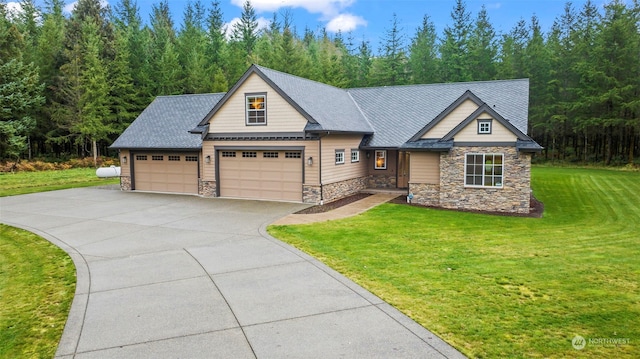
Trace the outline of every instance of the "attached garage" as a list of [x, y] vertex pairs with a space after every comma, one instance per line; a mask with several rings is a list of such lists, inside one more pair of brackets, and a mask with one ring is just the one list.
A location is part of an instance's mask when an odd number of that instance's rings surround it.
[[226, 149], [217, 151], [217, 157], [220, 191], [219, 195], [223, 197], [302, 202], [303, 167], [303, 156], [301, 150], [256, 150], [246, 149], [238, 150]]
[[132, 154], [133, 181], [132, 186], [132, 190], [176, 193], [181, 193], [198, 194], [198, 154], [194, 153], [191, 154], [167, 152], [169, 153], [136, 153]]

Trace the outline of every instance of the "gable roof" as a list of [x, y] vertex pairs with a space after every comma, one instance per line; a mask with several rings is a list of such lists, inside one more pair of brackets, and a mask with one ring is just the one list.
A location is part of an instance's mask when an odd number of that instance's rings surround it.
[[110, 147], [116, 149], [175, 149], [196, 150], [201, 148], [202, 140], [200, 136], [189, 133], [198, 122], [202, 120], [215, 104], [219, 102], [224, 94], [208, 94], [165, 96], [158, 96], [116, 140]]
[[456, 107], [456, 102], [469, 99], [481, 105], [485, 103], [516, 129], [523, 133], [527, 132], [529, 83], [528, 79], [519, 79], [515, 80], [506, 80], [454, 83], [349, 89], [349, 93], [372, 125], [375, 132], [367, 142], [367, 147], [392, 148], [400, 147], [410, 141], [419, 133], [429, 129], [430, 123], [441, 118]]
[[341, 132], [373, 133], [373, 129], [347, 91], [325, 84], [270, 69], [256, 65], [252, 65], [232, 88], [216, 105], [198, 125], [203, 127], [226, 102], [229, 98], [233, 96], [248, 77], [254, 73], [267, 83], [292, 106], [308, 120], [305, 130], [309, 132], [318, 132], [322, 131]]

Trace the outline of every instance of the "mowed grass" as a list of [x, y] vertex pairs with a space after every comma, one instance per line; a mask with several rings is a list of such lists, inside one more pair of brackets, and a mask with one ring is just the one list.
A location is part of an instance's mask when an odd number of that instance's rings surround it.
[[0, 224], [0, 358], [53, 358], [60, 339], [75, 291], [75, 267], [67, 254], [49, 242], [29, 232]]
[[[270, 226], [269, 233], [311, 254], [384, 299], [470, 357], [489, 358], [536, 357], [580, 357], [639, 358], [640, 351], [640, 173], [605, 170], [548, 168], [535, 167], [532, 176], [533, 193], [546, 205], [543, 218], [520, 218], [467, 213], [385, 204], [358, 216], [338, 221], [296, 226]], [[583, 350], [573, 349], [571, 341], [577, 335], [584, 337], [588, 343]], [[624, 345], [605, 344], [602, 339], [623, 340]]]
[[119, 178], [98, 178], [96, 175], [96, 170], [92, 168], [73, 168], [75, 169], [32, 172], [0, 173], [0, 197], [64, 189], [82, 187], [101, 185], [115, 184], [119, 183]]

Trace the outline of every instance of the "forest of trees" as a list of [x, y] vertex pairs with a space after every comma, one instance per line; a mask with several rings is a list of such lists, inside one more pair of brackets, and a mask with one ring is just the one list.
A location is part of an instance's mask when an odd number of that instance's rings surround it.
[[537, 159], [624, 164], [638, 163], [640, 136], [640, 0], [612, 0], [600, 8], [591, 0], [577, 7], [568, 2], [550, 30], [543, 31], [536, 16], [518, 21], [508, 33], [497, 33], [484, 6], [476, 15], [468, 11], [464, 0], [457, 0], [451, 11], [450, 23], [442, 33], [437, 33], [433, 22], [426, 13], [418, 29], [404, 29], [397, 15], [391, 15], [383, 37], [376, 43], [355, 39], [349, 34], [330, 34], [323, 30], [294, 28], [291, 12], [275, 13], [268, 28], [259, 29], [255, 10], [248, 1], [244, 5], [240, 21], [227, 31], [219, 3], [215, 0], [209, 4], [194, 0], [184, 9], [182, 24], [175, 25], [166, 0], [153, 5], [149, 21], [142, 21], [136, 0], [120, 0], [111, 8], [102, 7], [100, 0], [79, 0], [70, 16], [63, 12], [64, 0], [46, 0], [44, 8], [38, 8], [33, 0], [23, 0], [22, 11], [10, 13], [5, 2], [0, 3], [0, 159], [20, 159], [36, 157], [58, 158], [109, 154], [107, 147], [157, 95], [226, 92], [252, 63], [344, 88], [523, 78], [530, 78], [529, 134], [545, 148]]

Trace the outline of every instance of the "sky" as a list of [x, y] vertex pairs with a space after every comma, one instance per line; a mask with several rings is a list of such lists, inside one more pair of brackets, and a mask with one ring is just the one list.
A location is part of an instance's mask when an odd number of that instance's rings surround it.
[[[378, 47], [386, 32], [391, 26], [392, 15], [396, 14], [407, 44], [422, 22], [423, 16], [428, 15], [435, 25], [437, 32], [441, 34], [446, 26], [452, 26], [451, 13], [455, 4], [455, 0], [251, 0], [252, 5], [255, 9], [261, 25], [267, 26], [275, 13], [290, 12], [293, 16], [294, 24], [298, 33], [302, 34], [307, 27], [317, 33], [324, 27], [330, 33], [335, 33], [340, 29], [346, 38], [349, 33], [356, 44], [364, 40], [369, 41], [374, 48]], [[565, 0], [465, 0], [467, 11], [471, 12], [471, 20], [475, 19], [483, 4], [486, 6], [490, 20], [498, 33], [508, 33], [521, 18], [528, 22], [534, 14], [538, 17], [543, 31], [549, 31], [554, 21], [564, 12]], [[219, 0], [225, 22], [231, 25], [240, 17], [244, 0]], [[170, 0], [169, 5], [174, 22], [179, 29], [185, 7], [189, 0]], [[152, 5], [157, 4], [160, 0], [136, 0], [143, 20], [148, 23]], [[572, 0], [577, 12], [581, 9], [586, 0]], [[607, 0], [592, 0], [600, 9]], [[74, 5], [72, 1], [67, 1], [66, 11], [71, 11]], [[113, 6], [120, 0], [101, 0]], [[36, 5], [42, 5], [45, 1], [37, 0]], [[211, 0], [202, 0], [207, 7]]]

